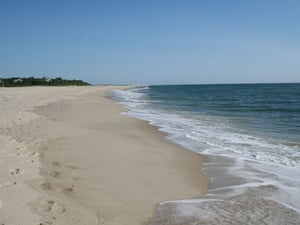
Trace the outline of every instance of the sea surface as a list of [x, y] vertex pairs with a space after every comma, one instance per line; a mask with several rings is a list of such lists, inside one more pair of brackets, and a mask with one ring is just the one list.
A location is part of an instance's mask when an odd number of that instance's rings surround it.
[[112, 97], [130, 110], [126, 115], [147, 121], [168, 134], [167, 139], [185, 148], [207, 156], [207, 161], [204, 165], [203, 171], [211, 178], [210, 190], [204, 198], [167, 202], [161, 203], [153, 220], [149, 221], [148, 225], [165, 224], [263, 224], [281, 225], [286, 224], [300, 224], [300, 84], [226, 84], [222, 85], [175, 85], [138, 87], [127, 90], [119, 90], [111, 93]]

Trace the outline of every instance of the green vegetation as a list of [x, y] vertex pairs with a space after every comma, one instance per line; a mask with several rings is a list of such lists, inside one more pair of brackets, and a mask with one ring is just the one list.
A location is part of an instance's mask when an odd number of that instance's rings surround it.
[[19, 77], [13, 77], [9, 78], [0, 78], [0, 87], [14, 87], [33, 86], [68, 86], [72, 85], [81, 86], [90, 85], [90, 84], [81, 80], [70, 80], [64, 79], [60, 77], [54, 78], [44, 77], [40, 78], [32, 77], [25, 78]]

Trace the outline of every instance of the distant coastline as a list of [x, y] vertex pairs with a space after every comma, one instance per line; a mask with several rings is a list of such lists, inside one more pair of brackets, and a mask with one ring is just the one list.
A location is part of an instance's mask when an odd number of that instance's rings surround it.
[[80, 80], [72, 79], [72, 80], [61, 78], [63, 77], [58, 77], [54, 78], [46, 77], [39, 78], [35, 77], [11, 77], [9, 78], [0, 78], [0, 87], [15, 87], [36, 86], [68, 86], [72, 85], [81, 86], [85, 86], [92, 85], [82, 80]]

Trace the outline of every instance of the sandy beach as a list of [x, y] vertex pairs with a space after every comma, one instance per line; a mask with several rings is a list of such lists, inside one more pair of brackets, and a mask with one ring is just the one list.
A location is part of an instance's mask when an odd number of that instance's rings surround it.
[[112, 86], [92, 86], [90, 87], [39, 87], [17, 88], [0, 88], [0, 195], [0, 224], [11, 225], [44, 225], [49, 224], [66, 225], [70, 224], [75, 225], [89, 224], [124, 225], [146, 224], [152, 218], [156, 207], [162, 202], [173, 200], [196, 198], [206, 194], [208, 187], [208, 179], [201, 171], [203, 159], [200, 155], [186, 150], [164, 140], [164, 134], [145, 122], [134, 119], [120, 113], [126, 110], [107, 96], [108, 90], [123, 88]]

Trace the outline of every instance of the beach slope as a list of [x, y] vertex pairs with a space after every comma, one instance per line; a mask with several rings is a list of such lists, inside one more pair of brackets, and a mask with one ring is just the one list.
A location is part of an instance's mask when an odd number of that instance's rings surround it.
[[[100, 224], [142, 224], [151, 219], [156, 206], [160, 203], [166, 201], [199, 197], [207, 191], [208, 179], [201, 173], [202, 159], [200, 155], [180, 148], [175, 145], [164, 140], [164, 134], [146, 123], [120, 114], [126, 110], [108, 97], [107, 91], [124, 87], [102, 87], [45, 87], [0, 89], [1, 103], [1, 146], [0, 221], [6, 225], [13, 224]], [[22, 215], [16, 218], [15, 214]]]

